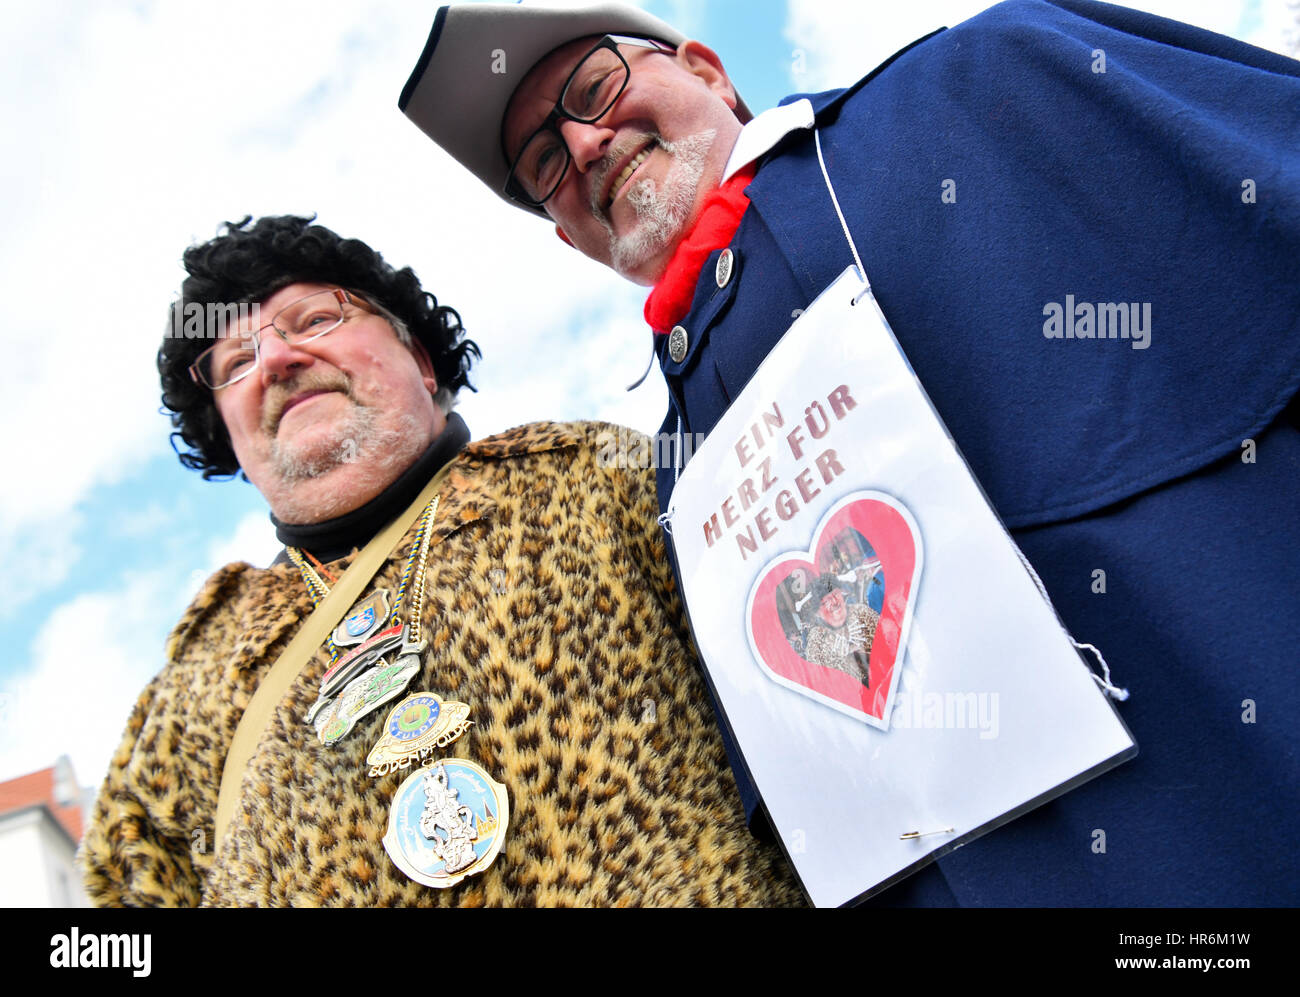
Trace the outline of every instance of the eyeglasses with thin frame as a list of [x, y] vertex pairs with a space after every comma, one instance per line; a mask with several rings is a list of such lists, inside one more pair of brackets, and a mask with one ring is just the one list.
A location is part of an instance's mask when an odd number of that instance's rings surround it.
[[247, 377], [261, 366], [260, 344], [262, 336], [268, 329], [273, 331], [287, 344], [298, 346], [317, 340], [341, 326], [348, 318], [343, 306], [348, 303], [369, 313], [371, 307], [355, 293], [339, 287], [315, 292], [289, 303], [277, 312], [271, 322], [257, 330], [241, 335], [233, 335], [204, 351], [189, 368], [191, 379], [215, 392]]
[[572, 159], [570, 151], [559, 129], [560, 122], [570, 120], [583, 124], [593, 124], [609, 111], [625, 90], [630, 78], [630, 68], [618, 45], [632, 45], [667, 54], [675, 52], [673, 48], [655, 40], [608, 34], [600, 40], [577, 64], [566, 80], [558, 100], [542, 124], [529, 136], [511, 165], [505, 191], [509, 197], [529, 207], [539, 207], [553, 196], [566, 175]]

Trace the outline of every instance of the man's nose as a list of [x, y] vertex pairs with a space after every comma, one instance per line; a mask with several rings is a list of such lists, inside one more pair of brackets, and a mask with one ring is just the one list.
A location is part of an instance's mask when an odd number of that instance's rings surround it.
[[563, 120], [559, 125], [561, 134], [570, 152], [574, 166], [580, 172], [585, 173], [604, 156], [615, 135], [615, 131], [599, 122], [592, 124], [586, 124], [570, 120]]
[[259, 366], [259, 374], [264, 385], [274, 384], [293, 376], [302, 369], [310, 366], [314, 359], [313, 355], [299, 345], [293, 345], [287, 342], [273, 330], [267, 330], [258, 340]]

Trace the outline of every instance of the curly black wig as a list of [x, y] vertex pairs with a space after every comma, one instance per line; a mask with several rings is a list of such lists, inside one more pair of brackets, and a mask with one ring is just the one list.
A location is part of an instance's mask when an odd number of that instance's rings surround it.
[[236, 475], [240, 469], [210, 390], [192, 381], [188, 369], [211, 342], [172, 334], [181, 327], [177, 310], [190, 303], [227, 305], [260, 302], [283, 287], [300, 282], [327, 283], [357, 291], [398, 318], [429, 353], [439, 386], [440, 402], [449, 400], [462, 386], [474, 390], [467, 377], [474, 359], [482, 356], [476, 343], [465, 338], [459, 315], [423, 289], [411, 268], [395, 269], [362, 240], [344, 238], [314, 222], [314, 217], [270, 216], [255, 221], [248, 215], [241, 222], [226, 222], [215, 239], [187, 249], [182, 258], [187, 273], [178, 302], [173, 303], [168, 330], [157, 356], [164, 411], [170, 413], [174, 431], [170, 438], [183, 466], [202, 471], [204, 479]]

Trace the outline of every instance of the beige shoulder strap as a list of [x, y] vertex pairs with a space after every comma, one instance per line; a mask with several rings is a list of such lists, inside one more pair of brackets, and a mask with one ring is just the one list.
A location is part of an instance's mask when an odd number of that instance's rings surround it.
[[233, 813], [243, 775], [259, 738], [276, 707], [305, 664], [326, 639], [327, 634], [354, 603], [422, 511], [432, 500], [450, 468], [450, 461], [426, 486], [411, 505], [368, 543], [345, 573], [308, 618], [258, 686], [247, 707], [237, 728], [224, 764], [215, 819], [214, 848], [219, 846]]

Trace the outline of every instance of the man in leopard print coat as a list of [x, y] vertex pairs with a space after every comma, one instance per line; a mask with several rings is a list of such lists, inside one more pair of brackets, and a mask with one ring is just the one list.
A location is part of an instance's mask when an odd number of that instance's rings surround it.
[[811, 589], [813, 609], [802, 656], [808, 661], [845, 672], [869, 687], [869, 659], [880, 615], [869, 606], [861, 603], [849, 604], [835, 574], [825, 573]]
[[[437, 470], [448, 467], [432, 527], [421, 622], [429, 645], [410, 687], [470, 704], [472, 727], [434, 756], [473, 760], [507, 788], [510, 812], [503, 848], [489, 869], [445, 890], [422, 886], [399, 871], [382, 844], [394, 792], [412, 768], [371, 778], [365, 757], [380, 735], [387, 706], [367, 715], [337, 745], [325, 746], [305, 719], [331, 657], [327, 646], [316, 650], [258, 735], [225, 833], [215, 841], [214, 816], [226, 753], [249, 698], [314, 606], [301, 570], [284, 558], [265, 569], [229, 564], [207, 581], [168, 639], [164, 668], [140, 696], [101, 792], [81, 851], [89, 894], [101, 905], [774, 905], [800, 902], [799, 890], [778, 852], [750, 837], [689, 639], [657, 526], [653, 477], [608, 458], [616, 432], [602, 424], [534, 424], [474, 443], [449, 404], [478, 349], [460, 331], [458, 316], [423, 292], [410, 269], [395, 271], [366, 246], [295, 217], [230, 224], [218, 239], [187, 251], [182, 302], [259, 302], [264, 318], [204, 357], [208, 342], [172, 336], [158, 355], [164, 390], [187, 465], [213, 475], [244, 472], [268, 500], [281, 540], [319, 560], [327, 577], [338, 578], [373, 534], [410, 503]], [[336, 326], [282, 317], [307, 296], [332, 295], [343, 315]], [[413, 527], [369, 585], [395, 592], [415, 539]], [[228, 356], [232, 341], [252, 355]]]

